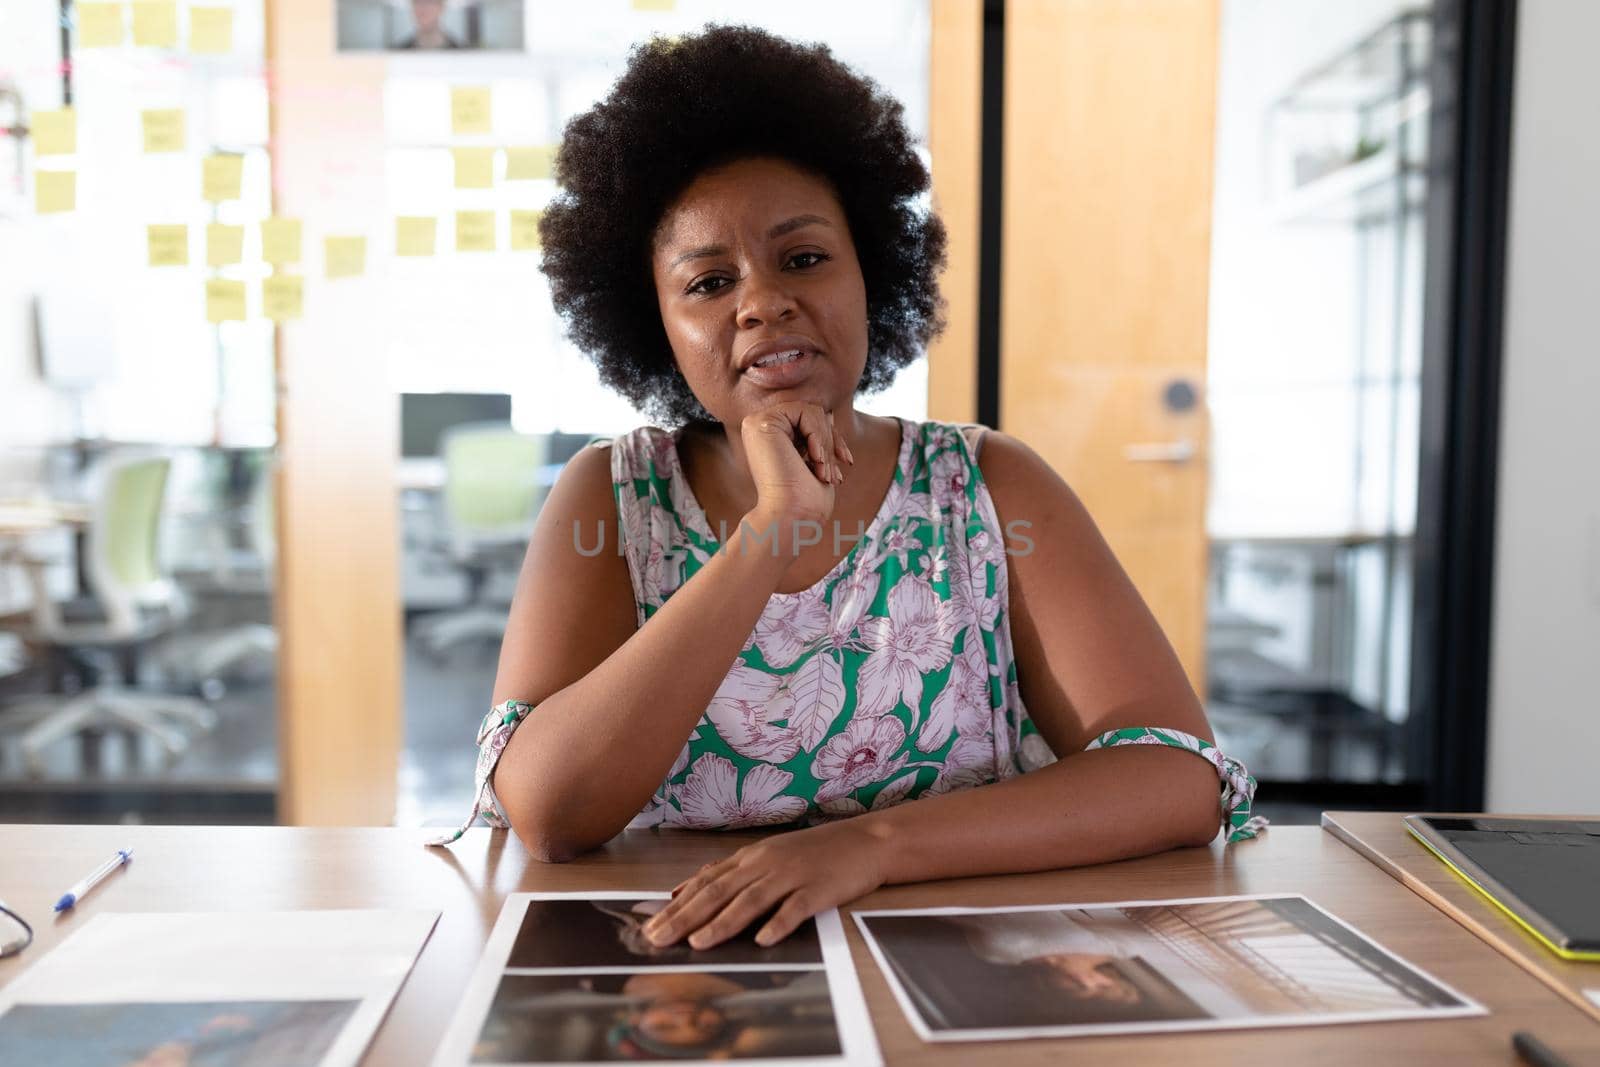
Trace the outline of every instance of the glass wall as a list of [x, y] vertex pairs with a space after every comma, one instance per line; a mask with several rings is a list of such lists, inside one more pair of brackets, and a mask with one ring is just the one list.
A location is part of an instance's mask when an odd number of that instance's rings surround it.
[[169, 4], [8, 4], [0, 40], [0, 804], [11, 819], [271, 822], [276, 779], [271, 484], [275, 436], [274, 326], [261, 305], [267, 266], [259, 223], [270, 215], [267, 82], [263, 60], [263, 4], [258, 0], [217, 8]]
[[1413, 539], [1418, 489], [1418, 430], [1431, 15], [1427, 5], [1381, 0], [1284, 5], [1273, 0], [1224, 0], [1217, 123], [1208, 377], [1214, 429], [1209, 512], [1208, 707], [1214, 723], [1259, 778], [1293, 782], [1396, 782], [1405, 773], [1404, 727], [1409, 711]]
[[[648, 420], [599, 384], [594, 369], [563, 335], [533, 248], [521, 247], [515, 228], [518, 212], [538, 212], [557, 192], [548, 161], [565, 123], [600, 100], [623, 70], [630, 47], [655, 35], [690, 33], [710, 22], [746, 22], [798, 40], [826, 42], [840, 58], [879, 81], [905, 105], [909, 129], [925, 143], [928, 118], [929, 15], [926, 0], [873, 3], [748, 4], [729, 0], [680, 0], [675, 4], [528, 4], [526, 53], [389, 53], [385, 85], [386, 180], [389, 209], [395, 217], [438, 218], [436, 256], [396, 259], [391, 269], [390, 383], [401, 412], [402, 591], [406, 616], [406, 728], [397, 817], [403, 823], [456, 823], [470, 798], [475, 727], [489, 706], [497, 653], [522, 551], [540, 501], [565, 460], [593, 436], [614, 437]], [[532, 486], [496, 486], [511, 512], [483, 522], [460, 506], [464, 470], [445, 461], [451, 431], [468, 424], [513, 454], [519, 448], [537, 470]], [[922, 418], [927, 410], [926, 363], [904, 369], [890, 390], [864, 400], [866, 409]], [[453, 135], [450, 119], [451, 90], [463, 86], [487, 88], [492, 106], [493, 134]], [[494, 211], [493, 251], [459, 251], [458, 211]], [[462, 188], [461, 171], [490, 149], [483, 188]]]

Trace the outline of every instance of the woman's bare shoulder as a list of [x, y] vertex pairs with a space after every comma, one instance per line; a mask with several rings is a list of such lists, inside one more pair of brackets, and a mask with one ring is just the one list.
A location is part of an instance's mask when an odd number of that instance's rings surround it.
[[615, 508], [612, 490], [614, 442], [610, 440], [591, 442], [576, 453], [563, 467], [541, 512], [541, 517], [548, 512], [579, 518], [591, 518], [609, 514]]

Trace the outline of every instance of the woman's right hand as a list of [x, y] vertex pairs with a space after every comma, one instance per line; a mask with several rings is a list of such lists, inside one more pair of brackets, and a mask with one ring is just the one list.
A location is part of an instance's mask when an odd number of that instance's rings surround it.
[[845, 468], [855, 461], [847, 443], [836, 434], [831, 413], [815, 402], [790, 401], [777, 404], [746, 416], [740, 428], [747, 461], [757, 492], [757, 504], [748, 521], [781, 524], [780, 543], [789, 544], [792, 526], [799, 521], [823, 523], [833, 515], [836, 486], [843, 482]]

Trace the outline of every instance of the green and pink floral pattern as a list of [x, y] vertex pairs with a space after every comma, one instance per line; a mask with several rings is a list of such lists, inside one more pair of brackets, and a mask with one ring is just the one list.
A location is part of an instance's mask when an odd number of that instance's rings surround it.
[[[1005, 537], [975, 458], [980, 426], [905, 422], [894, 482], [878, 513], [831, 572], [806, 591], [775, 594], [669, 774], [631, 825], [718, 829], [823, 821], [1009, 778], [1055, 761], [1022, 703], [1009, 629]], [[682, 474], [673, 433], [645, 426], [609, 443], [619, 523], [641, 626], [714, 555], [720, 544]], [[1231, 840], [1254, 835], [1264, 821], [1249, 816], [1255, 779], [1208, 743], [1178, 731], [1145, 728], [1107, 733], [1088, 747], [1159, 743], [1191, 750], [1217, 767]], [[534, 707], [510, 700], [490, 711], [479, 728], [475, 812], [495, 827], [508, 825], [489, 781], [510, 734]], [[463, 829], [429, 843], [458, 840]]]

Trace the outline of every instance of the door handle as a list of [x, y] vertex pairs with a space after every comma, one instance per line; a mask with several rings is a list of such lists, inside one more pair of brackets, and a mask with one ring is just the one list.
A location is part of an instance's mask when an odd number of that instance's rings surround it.
[[1181, 440], [1173, 442], [1163, 442], [1136, 444], [1124, 446], [1124, 458], [1131, 462], [1144, 462], [1181, 464], [1189, 461], [1197, 455], [1197, 448], [1194, 442], [1189, 440]]

